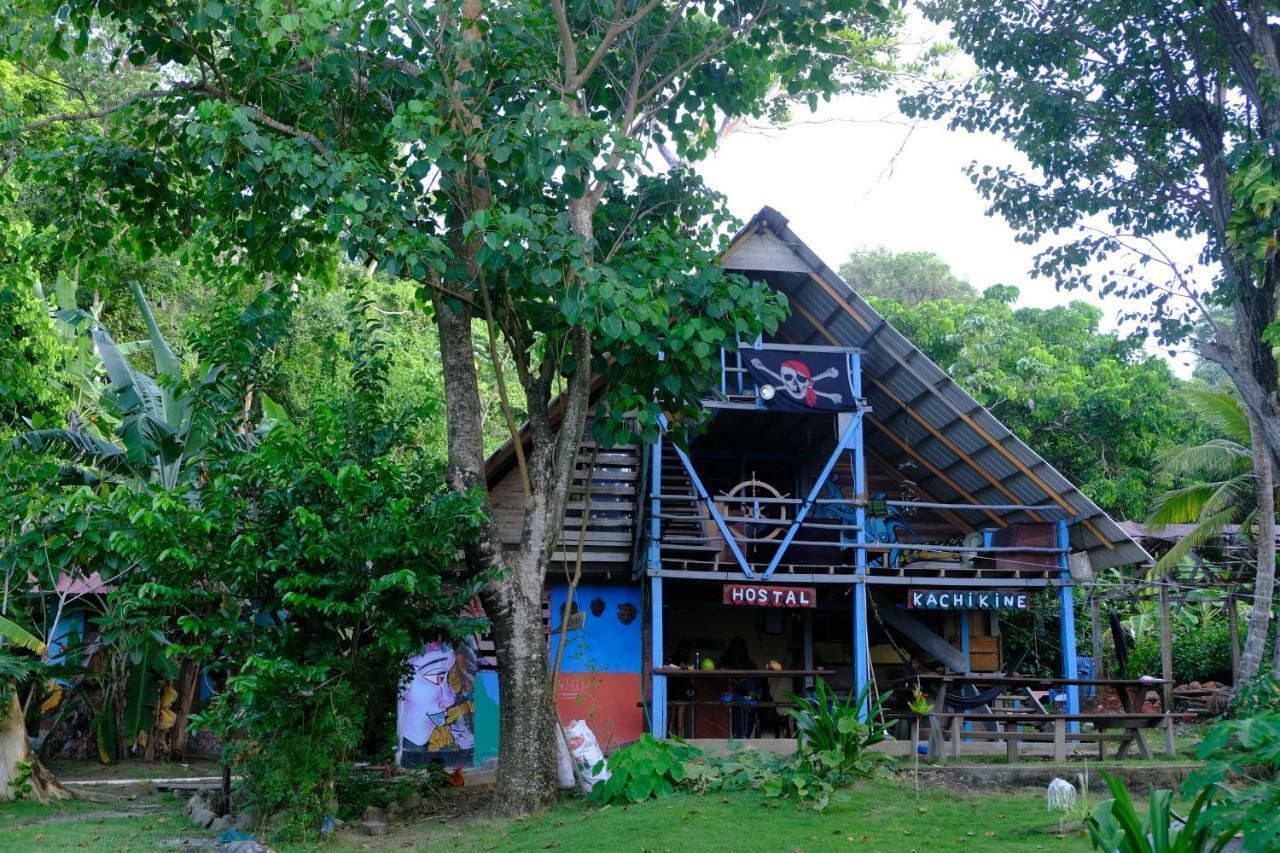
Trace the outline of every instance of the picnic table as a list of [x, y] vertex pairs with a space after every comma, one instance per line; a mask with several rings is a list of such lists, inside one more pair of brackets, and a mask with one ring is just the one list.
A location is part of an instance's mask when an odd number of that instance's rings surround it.
[[[945, 728], [951, 724], [952, 755], [958, 755], [960, 737], [978, 740], [1005, 740], [1010, 760], [1017, 760], [1018, 742], [1053, 741], [1056, 760], [1065, 759], [1065, 743], [1069, 728], [1078, 729], [1080, 723], [1093, 723], [1094, 732], [1070, 731], [1073, 740], [1098, 743], [1100, 756], [1105, 758], [1106, 742], [1118, 743], [1116, 758], [1124, 758], [1133, 746], [1145, 760], [1153, 757], [1142, 730], [1153, 728], [1167, 719], [1168, 708], [1157, 714], [1143, 713], [1143, 705], [1147, 691], [1161, 689], [1168, 681], [1157, 679], [1073, 679], [1015, 675], [937, 674], [929, 673], [902, 680], [896, 686], [900, 689], [919, 684], [923, 692], [932, 692], [932, 705], [929, 720], [930, 755], [941, 759]], [[1065, 713], [1044, 705], [1037, 693], [1062, 692], [1072, 686], [1115, 691], [1123, 710], [1119, 713]], [[977, 707], [970, 704], [994, 688], [1003, 688], [998, 695], [1007, 702], [1000, 710], [991, 709], [990, 703]], [[948, 695], [958, 699], [963, 710], [947, 710]], [[965, 723], [982, 725], [985, 729], [960, 732]], [[1032, 727], [1035, 731], [1024, 731], [1024, 727]]]

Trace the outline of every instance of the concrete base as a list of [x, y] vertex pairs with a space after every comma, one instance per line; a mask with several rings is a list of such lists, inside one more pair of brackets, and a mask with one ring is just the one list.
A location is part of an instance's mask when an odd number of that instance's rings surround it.
[[1099, 771], [1104, 771], [1123, 780], [1132, 791], [1145, 791], [1152, 787], [1176, 790], [1184, 779], [1200, 767], [1194, 764], [1137, 765], [1082, 763], [1072, 765], [1031, 763], [1023, 764], [988, 764], [974, 765], [950, 764], [943, 766], [919, 764], [920, 782], [933, 786], [981, 789], [996, 788], [1034, 788], [1043, 790], [1055, 778], [1062, 778], [1079, 788], [1086, 771], [1091, 797], [1095, 800], [1107, 799], [1111, 795]]
[[686, 741], [709, 755], [724, 757], [734, 751], [746, 748], [751, 748], [763, 752], [770, 752], [782, 755], [793, 755], [797, 749], [797, 742], [794, 738], [780, 739], [764, 738], [743, 740], [709, 739], [690, 739]]
[[[797, 741], [792, 738], [774, 739], [770, 737], [737, 741], [724, 739], [688, 739], [689, 743], [712, 755], [725, 756], [735, 749], [750, 748], [786, 755], [792, 755], [797, 750]], [[1002, 742], [970, 742], [961, 744], [962, 755], [1005, 755], [1006, 749]], [[910, 756], [911, 747], [910, 740], [889, 740], [876, 745], [871, 749], [895, 756]], [[1029, 743], [1020, 748], [1020, 755], [1052, 757], [1054, 745], [1045, 743]], [[1081, 748], [1078, 752], [1081, 757], [1096, 758], [1097, 753], [1096, 747]], [[921, 755], [922, 761], [928, 757]]]

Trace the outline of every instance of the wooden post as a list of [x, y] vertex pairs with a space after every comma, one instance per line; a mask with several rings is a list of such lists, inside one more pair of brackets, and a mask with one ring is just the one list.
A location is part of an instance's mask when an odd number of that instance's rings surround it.
[[1241, 649], [1237, 613], [1236, 598], [1234, 593], [1229, 593], [1226, 600], [1226, 613], [1228, 621], [1231, 651], [1232, 685], [1236, 685], [1239, 680]]
[[1164, 721], [1165, 751], [1166, 756], [1171, 758], [1175, 755], [1173, 721], [1173, 684], [1172, 643], [1170, 617], [1170, 606], [1168, 582], [1162, 579], [1159, 584], [1161, 651], [1162, 678], [1167, 681], [1163, 686], [1162, 698], [1166, 716]]
[[[803, 668], [808, 671], [812, 671], [815, 667], [813, 643], [813, 634], [812, 611], [806, 608], [802, 614], [802, 622]], [[806, 688], [814, 688], [814, 677], [810, 675], [805, 677], [804, 682]]]
[[1091, 595], [1090, 600], [1090, 611], [1092, 651], [1094, 659], [1094, 677], [1100, 679], [1105, 677], [1103, 666], [1103, 629], [1099, 601]]

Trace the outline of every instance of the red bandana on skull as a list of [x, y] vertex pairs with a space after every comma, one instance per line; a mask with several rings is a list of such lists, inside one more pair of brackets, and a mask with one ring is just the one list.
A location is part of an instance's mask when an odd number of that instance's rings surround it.
[[[813, 385], [810, 368], [804, 363], [793, 359], [782, 362], [781, 370], [784, 377], [795, 380], [795, 384], [803, 393], [806, 404], [811, 407], [815, 405], [817, 398]], [[795, 372], [796, 377], [787, 377], [788, 369]], [[793, 384], [788, 381], [788, 385]]]

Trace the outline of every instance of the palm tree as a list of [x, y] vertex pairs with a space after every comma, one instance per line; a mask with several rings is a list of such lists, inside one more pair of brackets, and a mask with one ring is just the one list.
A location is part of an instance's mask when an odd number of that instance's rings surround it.
[[1247, 529], [1256, 521], [1256, 482], [1248, 416], [1243, 404], [1231, 394], [1197, 388], [1180, 391], [1188, 407], [1210, 426], [1218, 436], [1202, 444], [1172, 451], [1161, 460], [1159, 472], [1192, 482], [1168, 491], [1156, 499], [1146, 523], [1156, 533], [1172, 524], [1194, 524], [1192, 530], [1174, 545], [1156, 564], [1156, 571], [1164, 575], [1176, 568], [1191, 551], [1220, 535], [1228, 525], [1238, 524]]
[[1173, 451], [1162, 460], [1160, 471], [1173, 476], [1192, 480], [1157, 498], [1146, 523], [1156, 531], [1175, 523], [1194, 525], [1155, 565], [1155, 573], [1171, 574], [1192, 550], [1220, 535], [1228, 525], [1238, 524], [1242, 530], [1253, 535], [1257, 543], [1257, 560], [1253, 606], [1250, 612], [1246, 644], [1241, 658], [1239, 682], [1247, 681], [1257, 674], [1271, 622], [1271, 605], [1275, 574], [1274, 479], [1269, 455], [1259, 458], [1253, 454], [1253, 428], [1247, 409], [1234, 394], [1198, 388], [1180, 392], [1188, 407], [1210, 426], [1219, 436], [1202, 444]]

